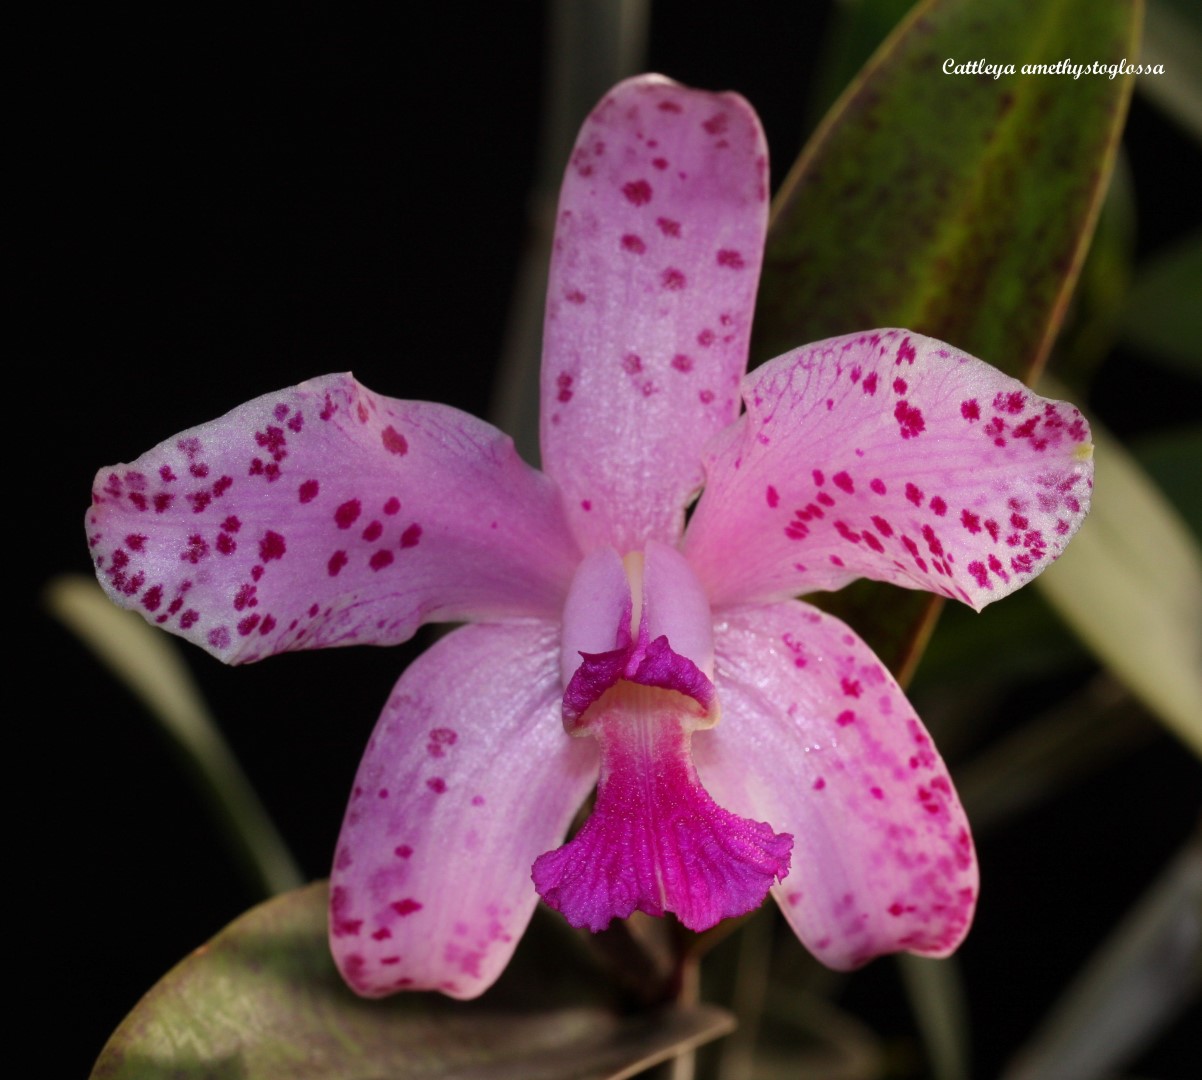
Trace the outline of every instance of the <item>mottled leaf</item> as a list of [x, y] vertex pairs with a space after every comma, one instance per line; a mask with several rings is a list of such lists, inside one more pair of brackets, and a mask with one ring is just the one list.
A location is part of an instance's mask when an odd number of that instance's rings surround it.
[[[482, 1080], [619, 1080], [728, 1032], [734, 1023], [725, 1011], [709, 1006], [677, 1007], [628, 1015], [620, 1014], [599, 975], [564, 940], [529, 942], [494, 989], [477, 1001], [462, 1004], [438, 995], [407, 994], [384, 1001], [361, 1000], [344, 986], [329, 956], [326, 941], [327, 885], [318, 882], [252, 909], [176, 967], [148, 993], [110, 1039], [94, 1069], [93, 1080], [148, 1080], [184, 1077], [343, 1080], [348, 1077], [475, 1078]], [[563, 934], [559, 926], [536, 919], [532, 933]]]
[[[1042, 364], [1064, 315], [1108, 181], [1131, 87], [1131, 79], [1061, 75], [944, 74], [944, 66], [988, 58], [1003, 64], [1054, 63], [1066, 56], [1111, 57], [1135, 56], [1140, 7], [1133, 1], [1055, 0], [1035, 6], [1015, 0], [927, 0], [886, 41], [833, 108], [797, 162], [775, 202], [752, 352], [763, 360], [802, 343], [871, 327], [902, 326], [945, 340], [1025, 380]], [[858, 593], [826, 605], [855, 624], [888, 663], [904, 675], [920, 653], [917, 640], [933, 620], [931, 598], [867, 586]]]

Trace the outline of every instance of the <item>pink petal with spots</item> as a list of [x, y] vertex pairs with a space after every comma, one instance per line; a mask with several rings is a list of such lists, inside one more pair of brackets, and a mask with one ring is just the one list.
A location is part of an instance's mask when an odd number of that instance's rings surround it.
[[1071, 405], [1042, 398], [990, 366], [937, 341], [898, 329], [832, 339], [788, 353], [750, 373], [743, 385], [747, 414], [711, 444], [707, 459], [708, 484], [689, 527], [684, 550], [708, 588], [714, 606], [839, 588], [860, 576], [940, 593], [980, 608], [1030, 581], [1059, 555], [1087, 513], [1093, 483], [1088, 424]]
[[735, 419], [762, 252], [767, 208], [767, 149], [756, 117], [742, 97], [689, 90], [658, 76], [643, 76], [618, 85], [597, 107], [582, 128], [561, 192], [547, 304], [542, 375], [541, 443], [545, 468], [562, 486], [573, 530], [586, 550], [606, 543], [621, 552], [639, 548], [649, 536], [675, 545], [682, 527], [685, 503], [701, 482], [700, 451], [707, 439]]
[[560, 841], [597, 776], [597, 753], [590, 741], [566, 738], [561, 724], [557, 629], [551, 623], [531, 622], [463, 627], [436, 644], [409, 668], [397, 684], [365, 752], [345, 818], [331, 878], [331, 950], [345, 978], [358, 993], [378, 997], [400, 989], [435, 989], [457, 998], [475, 998], [499, 977], [538, 902], [529, 871], [537, 855]]
[[86, 524], [99, 579], [111, 598], [229, 662], [245, 662], [282, 651], [358, 643], [387, 644], [402, 642], [424, 621], [523, 616], [557, 617], [578, 555], [552, 482], [520, 461], [509, 439], [486, 423], [446, 406], [394, 400], [376, 395], [345, 375], [334, 375], [259, 398], [214, 421], [168, 440], [133, 463], [104, 469], [97, 476]]
[[899, 950], [941, 957], [954, 950], [969, 929], [977, 893], [977, 866], [967, 822], [943, 764], [911, 706], [877, 658], [844, 624], [799, 601], [732, 611], [716, 628], [717, 680], [725, 718], [716, 728], [695, 734], [694, 756], [701, 779], [714, 797], [735, 812], [763, 819], [794, 836], [793, 871], [773, 892], [801, 941], [826, 965], [843, 970], [855, 968], [875, 956]]

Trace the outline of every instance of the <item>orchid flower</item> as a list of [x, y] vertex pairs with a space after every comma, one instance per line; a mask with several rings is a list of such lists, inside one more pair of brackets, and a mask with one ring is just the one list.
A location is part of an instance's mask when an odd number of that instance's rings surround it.
[[[1091, 483], [1089, 432], [1081, 416], [948, 345], [902, 330], [875, 330], [802, 347], [744, 374], [768, 205], [766, 146], [749, 104], [646, 75], [618, 85], [586, 120], [562, 186], [547, 304], [541, 416], [542, 473], [522, 462], [503, 433], [448, 406], [379, 397], [346, 375], [327, 376], [258, 399], [98, 475], [86, 524], [99, 579], [113, 599], [233, 664], [295, 649], [404, 642], [425, 621], [464, 621], [402, 674], [369, 742], [355, 782], [331, 874], [331, 949], [349, 985], [366, 996], [424, 987], [465, 999], [484, 991], [504, 968], [540, 896], [575, 926], [597, 930], [636, 911], [674, 915], [695, 931], [755, 908], [770, 890], [802, 942], [826, 965], [848, 970], [891, 950], [942, 957], [961, 942], [973, 915], [979, 879], [968, 824], [939, 754], [892, 676], [850, 628], [795, 597], [864, 577], [934, 592], [980, 608], [1026, 583], [1061, 552], [1086, 513]], [[565, 845], [569, 824], [595, 785], [592, 814]]]

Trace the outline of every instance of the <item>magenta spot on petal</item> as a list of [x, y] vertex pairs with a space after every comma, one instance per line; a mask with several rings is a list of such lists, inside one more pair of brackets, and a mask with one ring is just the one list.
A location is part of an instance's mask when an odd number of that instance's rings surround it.
[[623, 368], [629, 374], [635, 374], [641, 371], [642, 367], [641, 359], [637, 354], [629, 353], [623, 359]]
[[923, 501], [923, 492], [916, 485], [911, 482], [907, 482], [905, 486], [905, 498], [916, 506], [921, 506]]
[[420, 524], [414, 523], [407, 527], [402, 534], [400, 541], [400, 547], [403, 549], [411, 548], [417, 545], [422, 535], [422, 528]]
[[774, 486], [768, 485], [766, 489], [766, 497], [767, 503], [770, 508], [776, 508], [779, 504], [779, 496], [777, 491]]
[[377, 520], [372, 520], [362, 533], [362, 539], [368, 542], [373, 542], [379, 538], [383, 531], [383, 524]]
[[636, 254], [643, 254], [646, 249], [646, 244], [640, 237], [634, 234], [626, 234], [621, 237], [621, 246], [623, 250]]
[[399, 845], [394, 849], [394, 853], [398, 858], [407, 859], [411, 857], [413, 853], [412, 847], [408, 845]]
[[931, 499], [929, 504], [932, 512], [941, 517], [945, 515], [947, 511], [947, 504], [941, 497], [936, 496]]
[[903, 361], [912, 365], [916, 356], [916, 352], [908, 335], [903, 340], [899, 347], [895, 363], [900, 365]]
[[652, 199], [652, 189], [647, 180], [632, 181], [625, 184], [622, 189], [622, 193], [629, 202], [636, 206], [643, 206]]
[[978, 403], [974, 398], [961, 403], [960, 411], [962, 416], [967, 420], [974, 421], [980, 419], [980, 411]]
[[280, 534], [269, 530], [262, 539], [259, 546], [259, 556], [263, 563], [281, 559], [286, 552], [285, 538]]
[[691, 358], [683, 354], [676, 354], [673, 358], [671, 362], [672, 367], [676, 370], [683, 373], [689, 373], [693, 368], [693, 362]]
[[659, 217], [656, 222], [663, 235], [674, 238], [679, 238], [681, 234], [681, 227], [678, 221], [664, 217]]
[[745, 265], [745, 261], [740, 252], [730, 249], [720, 249], [717, 253], [717, 265], [736, 270], [744, 269]]
[[826, 782], [824, 778], [820, 777], [814, 781], [812, 786], [813, 790], [821, 791], [825, 788]]
[[406, 917], [422, 909], [423, 905], [412, 898], [406, 898], [395, 902], [390, 905], [400, 916]]
[[313, 478], [302, 483], [298, 490], [298, 495], [300, 503], [309, 503], [319, 494], [319, 482]]
[[342, 529], [348, 529], [361, 514], [361, 505], [359, 499], [351, 499], [339, 506], [335, 511], [334, 519], [338, 527]]
[[381, 549], [374, 552], [369, 561], [369, 565], [373, 571], [378, 571], [392, 564], [394, 560], [394, 555], [389, 549]]
[[851, 477], [845, 470], [832, 476], [832, 480], [835, 485], [848, 494], [854, 493], [854, 484]]
[[399, 456], [408, 453], [408, 442], [393, 426], [388, 426], [383, 431], [381, 437], [384, 447], [391, 453]]
[[906, 380], [899, 378], [895, 378], [893, 382], [893, 388], [894, 392], [900, 395], [905, 394], [908, 388]]
[[837, 715], [836, 721], [839, 726], [847, 726], [855, 722], [856, 718], [855, 712], [851, 710], [844, 710]]
[[557, 382], [558, 389], [557, 400], [563, 403], [569, 402], [573, 396], [572, 391], [573, 377], [569, 374], [565, 372], [558, 375]]
[[591, 500], [585, 499], [580, 502], [582, 510], [587, 512], [591, 511], [592, 505]]
[[218, 649], [223, 649], [229, 646], [231, 640], [231, 636], [228, 629], [224, 627], [218, 627], [210, 631], [207, 638], [209, 645]]
[[662, 275], [662, 282], [665, 289], [672, 291], [678, 291], [684, 288], [686, 281], [684, 273], [676, 268], [670, 267], [665, 269]]
[[873, 492], [879, 495], [884, 495], [888, 492], [886, 486], [880, 478], [874, 478], [870, 483], [870, 487]]
[[443, 794], [447, 789], [447, 785], [444, 779], [440, 777], [434, 777], [426, 781], [426, 786], [432, 791], [437, 794]]
[[389, 498], [384, 505], [383, 510], [384, 514], [391, 516], [395, 515], [401, 508], [400, 500], [394, 496]]
[[348, 557], [345, 551], [340, 550], [333, 553], [328, 561], [327, 565], [328, 575], [335, 578], [348, 561]]
[[897, 402], [894, 412], [894, 417], [899, 423], [901, 435], [905, 439], [916, 437], [925, 429], [925, 423], [921, 411], [917, 408], [909, 405], [905, 400]]
[[872, 372], [864, 378], [861, 388], [866, 395], [874, 396], [878, 382], [878, 377], [876, 373]]

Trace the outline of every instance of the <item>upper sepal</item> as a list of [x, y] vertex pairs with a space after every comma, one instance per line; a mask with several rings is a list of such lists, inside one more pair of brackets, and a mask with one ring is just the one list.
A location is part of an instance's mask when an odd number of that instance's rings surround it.
[[740, 96], [692, 90], [653, 74], [622, 82], [604, 97], [582, 127], [561, 189], [547, 298], [541, 385], [541, 440], [544, 468], [562, 485], [571, 526], [586, 551], [605, 543], [623, 552], [639, 548], [650, 537], [675, 546], [682, 528], [686, 503], [702, 482], [700, 452], [706, 440], [738, 415], [738, 382], [744, 371], [767, 220], [767, 147], [755, 112]]

